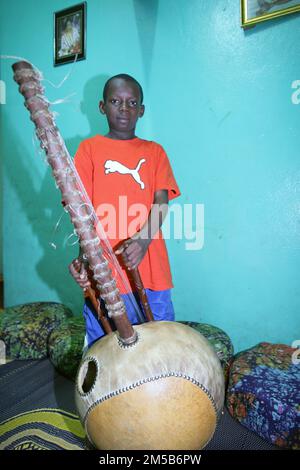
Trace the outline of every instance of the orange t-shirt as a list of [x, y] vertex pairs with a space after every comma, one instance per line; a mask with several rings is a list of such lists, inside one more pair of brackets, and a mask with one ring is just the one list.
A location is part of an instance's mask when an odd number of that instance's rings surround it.
[[[168, 190], [169, 200], [179, 196], [180, 192], [174, 177], [167, 155], [161, 146], [154, 142], [136, 138], [129, 140], [115, 140], [99, 135], [85, 140], [81, 143], [75, 156], [75, 165], [84, 186], [107, 236], [113, 248], [120, 242], [135, 234], [147, 220], [153, 203], [155, 191], [162, 190]], [[156, 290], [163, 290], [173, 287], [166, 245], [160, 230], [159, 235], [152, 240], [146, 253], [139, 266], [140, 274], [145, 288]], [[124, 291], [119, 284], [120, 291]]]

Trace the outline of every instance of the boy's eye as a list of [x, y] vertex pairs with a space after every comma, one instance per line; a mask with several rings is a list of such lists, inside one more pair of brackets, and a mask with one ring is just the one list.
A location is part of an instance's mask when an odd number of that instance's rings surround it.
[[[120, 99], [112, 98], [111, 97], [110, 102], [111, 104], [119, 106], [121, 102]], [[137, 102], [136, 100], [129, 100], [128, 103], [129, 106], [132, 107], [136, 107], [138, 103]]]

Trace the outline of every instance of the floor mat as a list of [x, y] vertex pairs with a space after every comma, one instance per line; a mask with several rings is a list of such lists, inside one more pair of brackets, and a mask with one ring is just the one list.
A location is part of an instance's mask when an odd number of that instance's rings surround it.
[[[73, 446], [83, 449], [85, 444], [80, 423], [77, 414], [74, 399], [74, 383], [57, 373], [52, 364], [47, 358], [42, 360], [18, 360], [0, 366], [0, 445], [2, 449], [10, 445], [17, 449], [30, 449], [41, 448], [62, 449], [64, 445]], [[215, 433], [206, 450], [267, 450], [278, 449], [241, 425], [229, 415], [225, 407]], [[73, 438], [69, 435], [76, 428]]]
[[77, 416], [58, 409], [38, 409], [33, 411], [21, 414], [2, 422], [0, 426], [0, 450], [83, 450], [85, 447], [85, 434], [83, 429]]

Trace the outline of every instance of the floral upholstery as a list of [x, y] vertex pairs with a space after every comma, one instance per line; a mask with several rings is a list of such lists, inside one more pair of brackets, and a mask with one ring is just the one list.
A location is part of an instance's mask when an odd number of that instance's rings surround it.
[[[71, 310], [61, 304], [53, 302], [36, 302], [12, 307], [0, 312], [0, 340], [4, 341], [6, 348], [6, 357], [14, 359], [41, 359], [49, 356], [53, 364], [60, 373], [74, 380], [82, 356], [85, 332], [85, 324], [82, 316], [73, 316]], [[233, 353], [233, 347], [228, 335], [218, 328], [211, 325], [194, 322], [182, 321], [181, 323], [191, 326], [205, 336], [217, 353], [226, 372]]]
[[0, 340], [4, 341], [6, 352], [6, 357], [12, 359], [41, 359], [47, 357], [47, 346], [48, 338], [52, 330], [65, 320], [72, 315], [72, 311], [62, 304], [51, 302], [38, 302], [36, 303], [30, 303], [4, 309], [0, 314]]
[[230, 414], [246, 427], [272, 443], [281, 447], [296, 449], [300, 449], [300, 366], [293, 363], [292, 356], [296, 349], [280, 344], [261, 343], [254, 347], [237, 355], [231, 366], [227, 395], [227, 406]]
[[85, 332], [85, 326], [84, 319], [81, 317], [74, 317], [63, 323], [50, 333], [48, 345], [48, 351], [51, 362], [59, 372], [69, 378], [74, 380], [83, 352]]

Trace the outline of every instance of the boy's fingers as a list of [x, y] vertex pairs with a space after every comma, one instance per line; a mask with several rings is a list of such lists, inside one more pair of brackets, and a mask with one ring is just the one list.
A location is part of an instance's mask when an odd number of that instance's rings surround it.
[[88, 279], [87, 272], [83, 264], [82, 265], [79, 273], [80, 275], [80, 279], [85, 280], [87, 280]]
[[122, 246], [118, 248], [115, 252], [116, 255], [120, 255], [122, 252], [123, 254], [123, 252], [125, 248], [126, 247]]
[[83, 289], [88, 289], [90, 286], [90, 282], [84, 282], [86, 283], [82, 283], [80, 284]]
[[79, 275], [78, 284], [79, 284], [81, 288], [87, 288], [91, 286], [91, 285], [90, 281], [86, 278], [85, 279], [80, 277]]
[[137, 258], [137, 255], [134, 253], [132, 254], [127, 257], [128, 263], [133, 264]]
[[137, 266], [138, 268], [139, 262], [139, 261], [140, 260], [136, 259], [130, 263], [128, 267], [129, 270], [134, 270]]
[[135, 269], [139, 264], [140, 263], [140, 259], [139, 258], [135, 258], [131, 263], [131, 269]]
[[72, 261], [72, 262], [69, 266], [69, 270], [73, 277], [75, 277], [77, 276], [81, 266], [80, 261], [76, 259]]
[[139, 259], [140, 258], [139, 253], [134, 252], [134, 253], [130, 254], [132, 255], [127, 256], [126, 262], [129, 267], [132, 267]]
[[116, 256], [117, 255], [121, 254], [123, 262], [128, 270], [130, 270], [135, 269], [138, 265], [140, 261], [139, 258], [139, 244], [135, 243], [134, 244], [134, 240], [128, 240], [122, 244], [115, 252]]
[[78, 272], [74, 266], [75, 265], [71, 264], [69, 266], [69, 270], [72, 275], [75, 276], [79, 273]]
[[126, 251], [127, 255], [131, 255], [136, 249], [136, 245], [133, 243], [131, 244], [126, 247]]
[[125, 250], [125, 252], [128, 252], [128, 248], [131, 246], [132, 242], [132, 240], [128, 239], [130, 240], [127, 240], [119, 246], [119, 247], [115, 252], [115, 254], [120, 255], [118, 254], [122, 254]]
[[86, 275], [87, 273], [86, 269], [85, 268], [84, 264], [82, 264], [80, 268], [80, 274], [82, 274]]
[[142, 257], [142, 253], [138, 252], [140, 251], [136, 251], [134, 252], [128, 256], [128, 262], [132, 265], [139, 261]]
[[71, 274], [80, 287], [85, 290], [89, 288], [91, 285], [90, 281], [89, 281], [87, 272], [83, 263], [76, 259], [69, 266], [69, 270]]

